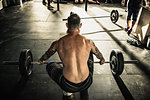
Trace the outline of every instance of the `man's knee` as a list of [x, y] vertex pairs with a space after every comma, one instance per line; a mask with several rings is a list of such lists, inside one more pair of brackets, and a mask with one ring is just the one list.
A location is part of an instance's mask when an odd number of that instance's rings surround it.
[[46, 68], [47, 72], [51, 78], [55, 81], [58, 79], [59, 79], [59, 78], [62, 74], [62, 67], [58, 64], [54, 62], [51, 62], [47, 64]]
[[49, 72], [51, 71], [53, 67], [52, 67], [54, 62], [52, 61], [48, 62], [48, 64], [46, 65], [46, 69], [48, 73]]

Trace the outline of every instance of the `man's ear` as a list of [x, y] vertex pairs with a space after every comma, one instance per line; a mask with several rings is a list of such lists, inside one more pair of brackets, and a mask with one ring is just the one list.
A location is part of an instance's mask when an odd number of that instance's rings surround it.
[[68, 23], [66, 23], [66, 27], [68, 28]]
[[81, 22], [79, 28], [81, 28], [82, 27], [82, 23]]

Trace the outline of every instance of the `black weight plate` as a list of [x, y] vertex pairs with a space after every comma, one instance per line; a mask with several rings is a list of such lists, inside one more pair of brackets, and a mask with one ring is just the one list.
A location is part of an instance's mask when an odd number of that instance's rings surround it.
[[111, 63], [110, 63], [110, 67], [113, 75], [117, 76], [121, 75], [124, 69], [124, 60], [123, 55], [121, 51], [117, 49], [115, 49], [111, 51], [110, 58], [110, 62], [113, 62]]
[[33, 64], [30, 63], [33, 62], [33, 57], [31, 52], [30, 49], [23, 49], [20, 54], [19, 61], [19, 70], [22, 76], [25, 77], [29, 77], [30, 76], [32, 72]]
[[112, 22], [112, 23], [116, 23], [118, 21], [119, 17], [119, 12], [116, 10], [112, 10], [111, 13], [110, 17]]
[[115, 24], [117, 22], [119, 18], [119, 13], [117, 9], [116, 12], [116, 20]]

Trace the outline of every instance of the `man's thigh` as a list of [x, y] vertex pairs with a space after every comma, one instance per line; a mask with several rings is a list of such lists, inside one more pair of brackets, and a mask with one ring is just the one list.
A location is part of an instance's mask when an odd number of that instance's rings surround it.
[[127, 20], [131, 20], [131, 17], [133, 13], [132, 9], [128, 9]]
[[135, 21], [136, 21], [138, 16], [138, 12], [135, 12], [134, 11], [132, 20]]
[[63, 74], [62, 73], [63, 69], [62, 66], [54, 62], [50, 62], [52, 63], [47, 64], [46, 69], [49, 75], [52, 79], [53, 80], [59, 85], [60, 85], [61, 78]]

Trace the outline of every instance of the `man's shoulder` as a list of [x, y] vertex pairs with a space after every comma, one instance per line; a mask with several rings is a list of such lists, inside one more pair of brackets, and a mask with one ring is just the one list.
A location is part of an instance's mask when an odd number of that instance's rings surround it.
[[66, 39], [67, 37], [67, 35], [65, 35], [61, 37], [56, 41], [60, 42]]
[[[85, 36], [79, 34], [76, 36], [78, 36], [86, 41], [91, 42], [92, 42], [92, 40], [85, 37]], [[68, 39], [66, 38], [70, 38], [69, 35], [64, 35], [63, 37], [59, 38], [58, 42], [59, 41], [62, 41]]]
[[59, 39], [62, 39], [69, 37], [68, 36], [68, 34], [66, 34]]
[[84, 36], [82, 36], [85, 41], [90, 42], [93, 40], [87, 38]]

